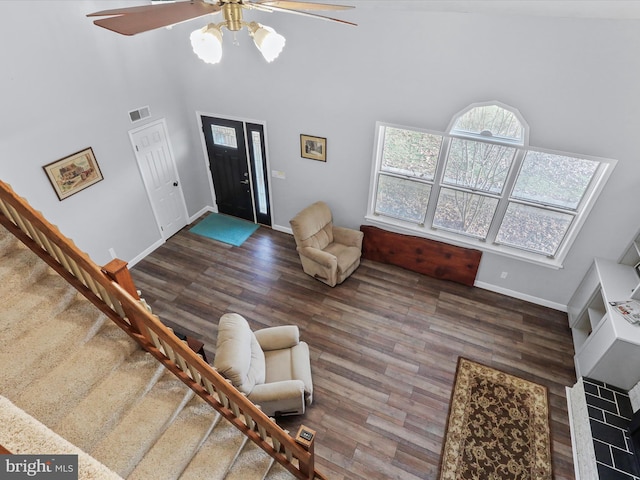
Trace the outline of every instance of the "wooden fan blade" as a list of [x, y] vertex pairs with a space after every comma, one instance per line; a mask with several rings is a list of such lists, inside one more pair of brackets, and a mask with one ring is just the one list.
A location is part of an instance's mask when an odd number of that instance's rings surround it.
[[279, 7], [272, 5], [268, 5], [261, 3], [257, 8], [261, 10], [268, 10], [288, 13], [320, 19], [328, 21], [333, 21], [350, 25], [356, 26], [358, 24], [347, 21], [322, 15], [315, 14], [287, 8]]
[[[103, 16], [113, 16], [129, 14], [134, 13], [143, 13], [152, 12], [161, 9], [165, 9], [168, 7], [174, 7], [175, 3], [168, 3], [166, 4], [148, 5], [144, 5], [132, 7], [125, 7], [100, 11], [87, 14], [86, 17]], [[194, 3], [192, 2], [185, 2], [188, 3]]]
[[337, 5], [317, 3], [303, 2], [291, 0], [262, 0], [254, 3], [266, 6], [272, 6], [286, 9], [307, 10], [345, 10], [355, 8], [352, 6]]
[[107, 18], [95, 20], [93, 24], [124, 35], [133, 35], [155, 29], [171, 25], [209, 14], [216, 13], [222, 9], [219, 5], [212, 5], [199, 1], [186, 1], [167, 4], [150, 5], [108, 10], [93, 13], [86, 16], [111, 16]]

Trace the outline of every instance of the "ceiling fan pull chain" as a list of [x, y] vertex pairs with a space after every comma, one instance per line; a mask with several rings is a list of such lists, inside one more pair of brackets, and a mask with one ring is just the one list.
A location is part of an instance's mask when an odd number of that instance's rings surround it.
[[232, 42], [234, 46], [240, 46], [240, 41], [238, 39], [237, 35], [237, 31], [234, 31], [233, 34], [233, 42]]

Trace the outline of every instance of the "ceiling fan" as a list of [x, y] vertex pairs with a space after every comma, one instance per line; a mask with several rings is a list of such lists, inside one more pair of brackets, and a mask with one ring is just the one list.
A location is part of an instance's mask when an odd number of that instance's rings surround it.
[[277, 57], [284, 46], [285, 39], [271, 28], [255, 22], [243, 22], [243, 9], [270, 12], [282, 12], [305, 16], [352, 25], [357, 25], [351, 22], [318, 14], [310, 11], [337, 10], [346, 10], [354, 7], [290, 0], [189, 0], [104, 10], [88, 14], [87, 17], [108, 17], [94, 20], [94, 24], [123, 35], [132, 35], [172, 25], [207, 15], [222, 12], [224, 20], [217, 24], [211, 23], [199, 30], [194, 31], [191, 35], [191, 42], [195, 53], [207, 63], [218, 63], [222, 58], [222, 26], [235, 33], [246, 26], [256, 45], [267, 61], [271, 61]]

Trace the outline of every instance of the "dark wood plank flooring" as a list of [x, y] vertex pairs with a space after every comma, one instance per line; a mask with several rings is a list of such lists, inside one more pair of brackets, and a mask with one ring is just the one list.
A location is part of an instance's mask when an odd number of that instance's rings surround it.
[[292, 236], [261, 227], [239, 248], [190, 233], [185, 228], [133, 268], [132, 275], [144, 298], [167, 325], [203, 340], [210, 362], [214, 357], [218, 318], [226, 312], [238, 312], [247, 318], [253, 328], [296, 323], [311, 349], [315, 401], [304, 416], [278, 420], [293, 435], [301, 422], [317, 431], [317, 467], [333, 480], [436, 479], [457, 359], [460, 355], [549, 387], [554, 479], [574, 479], [565, 387], [574, 384], [573, 347], [566, 314], [481, 289], [438, 280], [397, 267], [364, 260], [358, 270], [342, 284], [333, 289], [303, 273]]

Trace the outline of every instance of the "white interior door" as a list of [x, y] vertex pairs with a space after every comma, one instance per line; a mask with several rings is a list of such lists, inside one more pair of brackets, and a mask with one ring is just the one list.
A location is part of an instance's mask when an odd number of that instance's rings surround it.
[[162, 119], [129, 132], [139, 168], [147, 191], [156, 220], [165, 240], [176, 233], [187, 224], [187, 210], [173, 155], [168, 140], [165, 121]]

